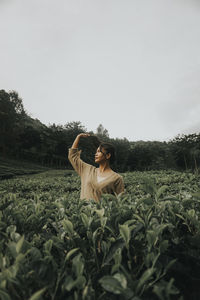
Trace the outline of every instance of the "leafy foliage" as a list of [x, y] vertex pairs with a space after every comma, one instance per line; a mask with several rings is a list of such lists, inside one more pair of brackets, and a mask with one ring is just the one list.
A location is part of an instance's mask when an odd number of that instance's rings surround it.
[[73, 173], [69, 174], [65, 171], [49, 171], [41, 174], [6, 180], [0, 182], [0, 299], [30, 299], [123, 299], [162, 299], [196, 299], [199, 292], [200, 238], [199, 234], [200, 228], [200, 191], [199, 176], [189, 173], [183, 173], [168, 171], [123, 173], [126, 192], [119, 196], [103, 195], [100, 202], [80, 200], [80, 178]]

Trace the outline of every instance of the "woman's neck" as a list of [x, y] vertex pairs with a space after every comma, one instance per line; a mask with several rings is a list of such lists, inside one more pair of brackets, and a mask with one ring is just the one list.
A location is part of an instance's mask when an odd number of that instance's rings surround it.
[[110, 167], [109, 163], [106, 162], [99, 165], [99, 173], [101, 174], [106, 173], [112, 171]]

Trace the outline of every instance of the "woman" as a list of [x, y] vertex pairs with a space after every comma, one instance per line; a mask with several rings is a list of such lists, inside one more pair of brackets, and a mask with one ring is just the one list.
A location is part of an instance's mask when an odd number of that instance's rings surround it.
[[115, 156], [114, 147], [107, 143], [102, 143], [97, 149], [95, 156], [95, 163], [99, 164], [99, 169], [93, 166], [82, 161], [80, 157], [81, 151], [78, 151], [78, 147], [80, 139], [90, 136], [90, 134], [82, 133], [76, 137], [72, 146], [69, 150], [68, 158], [76, 172], [80, 175], [81, 179], [81, 194], [80, 198], [90, 200], [88, 199], [93, 199], [99, 201], [103, 193], [114, 194], [121, 194], [124, 190], [124, 185], [122, 177], [111, 169], [110, 165], [114, 160]]

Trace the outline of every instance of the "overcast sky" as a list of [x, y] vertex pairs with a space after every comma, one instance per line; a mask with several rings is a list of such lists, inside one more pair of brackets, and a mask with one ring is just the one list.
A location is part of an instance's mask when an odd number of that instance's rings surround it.
[[37, 118], [44, 124], [65, 124], [72, 121], [80, 121], [90, 131], [95, 131], [100, 123], [108, 130], [110, 137], [126, 138], [132, 141], [139, 140], [168, 140], [182, 133], [200, 132], [200, 0], [19, 0], [0, 0], [0, 89], [11, 90], [16, 90], [22, 99], [25, 108], [33, 118]]

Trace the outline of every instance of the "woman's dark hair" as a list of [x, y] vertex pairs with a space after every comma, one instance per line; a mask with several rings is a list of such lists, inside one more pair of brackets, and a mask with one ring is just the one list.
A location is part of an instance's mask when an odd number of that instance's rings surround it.
[[107, 153], [111, 154], [111, 156], [109, 160], [111, 164], [114, 163], [115, 159], [115, 149], [113, 145], [109, 143], [103, 142], [101, 142], [99, 146], [101, 152], [105, 154], [102, 150], [103, 147], [104, 151], [106, 151], [106, 154], [109, 154]]

